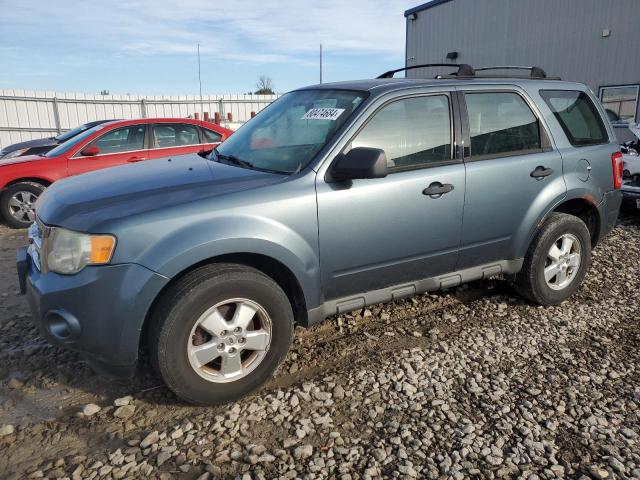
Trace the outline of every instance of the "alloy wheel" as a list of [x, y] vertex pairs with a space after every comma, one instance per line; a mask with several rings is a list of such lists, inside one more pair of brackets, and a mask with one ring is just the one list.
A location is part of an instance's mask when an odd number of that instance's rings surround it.
[[37, 195], [29, 191], [18, 191], [10, 197], [8, 207], [9, 205], [9, 212], [14, 219], [20, 222], [26, 223], [35, 221], [35, 211], [34, 206], [37, 199]]
[[560, 236], [552, 245], [547, 254], [544, 272], [544, 276], [547, 286], [553, 290], [561, 290], [567, 287], [574, 279], [578, 273], [581, 262], [581, 250], [580, 243], [577, 237], [569, 233]]
[[196, 321], [187, 342], [187, 353], [190, 364], [194, 371], [203, 378], [214, 383], [224, 383], [236, 381], [250, 374], [264, 359], [271, 343], [272, 322], [265, 309], [256, 302], [242, 298], [236, 298], [223, 301], [206, 310]]

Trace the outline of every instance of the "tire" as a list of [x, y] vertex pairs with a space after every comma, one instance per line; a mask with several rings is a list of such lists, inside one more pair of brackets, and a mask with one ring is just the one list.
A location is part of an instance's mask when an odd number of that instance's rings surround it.
[[[34, 182], [21, 182], [9, 186], [4, 191], [0, 197], [0, 212], [8, 225], [13, 228], [26, 228], [34, 222], [35, 218], [35, 211], [33, 208], [35, 201], [45, 189], [45, 186]], [[21, 208], [23, 205], [27, 210], [16, 210], [16, 208]]]
[[[530, 246], [524, 260], [523, 268], [516, 276], [515, 286], [518, 293], [530, 301], [542, 305], [558, 305], [571, 296], [579, 287], [587, 273], [591, 258], [591, 240], [589, 230], [583, 221], [576, 216], [560, 213], [552, 213], [545, 222]], [[556, 261], [553, 257], [559, 257], [558, 250], [564, 256], [562, 246], [566, 249], [568, 245], [572, 245], [564, 259]], [[545, 271], [547, 267], [549, 276], [556, 272], [555, 276], [545, 279]], [[578, 254], [579, 264], [575, 266], [576, 253]], [[557, 250], [551, 251], [554, 244]]]
[[[149, 336], [149, 347], [151, 359], [167, 386], [180, 398], [193, 404], [214, 405], [236, 400], [255, 390], [272, 376], [288, 351], [294, 332], [294, 316], [288, 297], [272, 279], [256, 269], [234, 264], [213, 264], [198, 268], [187, 274], [168, 290], [159, 301], [152, 315]], [[242, 324], [248, 318], [252, 318], [241, 333], [234, 333], [233, 326]], [[227, 376], [227, 372], [236, 370], [238, 358], [243, 366], [240, 374]], [[200, 362], [216, 355], [220, 356], [200, 366]], [[270, 328], [270, 340], [265, 348], [266, 333]], [[238, 324], [227, 322], [234, 319], [237, 312]], [[249, 345], [258, 345], [258, 350], [249, 350]], [[199, 348], [205, 353], [201, 358]], [[226, 319], [222, 324], [220, 318]]]

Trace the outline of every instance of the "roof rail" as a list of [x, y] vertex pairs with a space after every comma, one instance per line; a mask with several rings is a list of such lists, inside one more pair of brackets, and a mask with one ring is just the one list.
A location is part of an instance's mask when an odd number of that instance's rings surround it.
[[393, 78], [394, 74], [403, 71], [420, 68], [437, 67], [456, 67], [459, 69], [454, 73], [449, 75], [456, 76], [473, 76], [475, 75], [473, 67], [467, 64], [438, 63], [439, 64], [426, 64], [414, 65], [406, 67], [388, 71], [382, 74], [377, 77], [379, 79], [389, 78]]
[[474, 69], [477, 72], [481, 71], [496, 70], [529, 70], [531, 79], [532, 78], [544, 79], [548, 78], [546, 72], [542, 68], [535, 66], [494, 66], [490, 67], [483, 67]]

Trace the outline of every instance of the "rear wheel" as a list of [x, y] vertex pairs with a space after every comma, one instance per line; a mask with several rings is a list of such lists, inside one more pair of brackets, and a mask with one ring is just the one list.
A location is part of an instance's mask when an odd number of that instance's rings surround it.
[[531, 245], [525, 257], [523, 268], [516, 276], [516, 289], [520, 294], [533, 302], [543, 305], [555, 305], [559, 304], [568, 298], [578, 289], [584, 278], [589, 267], [591, 256], [591, 243], [589, 231], [582, 220], [572, 215], [558, 213], [554, 213], [545, 222], [542, 228]]
[[198, 268], [179, 280], [161, 300], [155, 309], [149, 339], [152, 359], [167, 385], [182, 399], [197, 404], [217, 404], [238, 399], [256, 389], [271, 377], [287, 353], [293, 334], [293, 312], [287, 296], [275, 282], [258, 270], [235, 264], [215, 264]]
[[7, 187], [0, 198], [0, 211], [8, 225], [14, 228], [26, 228], [35, 221], [35, 202], [45, 188], [43, 185], [33, 182], [20, 182]]

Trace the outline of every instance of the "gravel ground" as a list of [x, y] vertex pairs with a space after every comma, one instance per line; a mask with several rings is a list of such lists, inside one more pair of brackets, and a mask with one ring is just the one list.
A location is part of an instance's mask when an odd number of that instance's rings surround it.
[[574, 298], [557, 308], [533, 307], [515, 296], [507, 283], [498, 279], [399, 302], [332, 319], [308, 331], [298, 329], [294, 345], [278, 375], [259, 392], [235, 404], [212, 409], [182, 405], [152, 374], [143, 372], [127, 383], [117, 383], [93, 374], [77, 355], [45, 344], [31, 325], [25, 299], [17, 294], [14, 263], [15, 248], [25, 242], [25, 234], [0, 226], [0, 423], [0, 478], [199, 478], [469, 478], [640, 478], [640, 300], [640, 214], [623, 214], [617, 228], [596, 251], [586, 283]]

